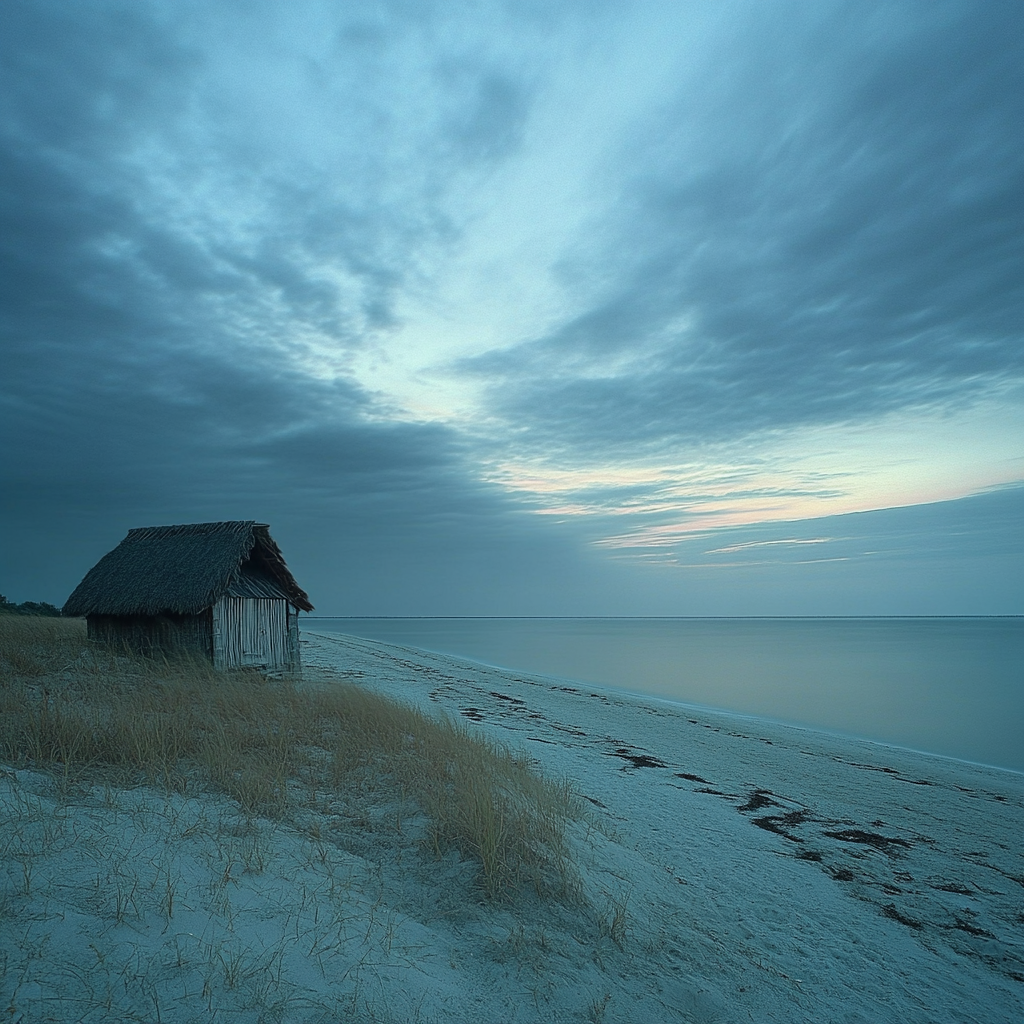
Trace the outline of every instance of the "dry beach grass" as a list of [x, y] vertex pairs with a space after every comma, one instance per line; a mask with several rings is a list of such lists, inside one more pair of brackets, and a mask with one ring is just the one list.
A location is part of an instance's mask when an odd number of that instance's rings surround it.
[[540, 777], [521, 756], [470, 735], [460, 724], [433, 718], [338, 680], [306, 689], [289, 680], [268, 680], [256, 672], [217, 673], [201, 661], [156, 661], [89, 647], [81, 621], [9, 616], [0, 620], [0, 762], [48, 769], [65, 787], [92, 780], [120, 786], [145, 783], [182, 795], [207, 786], [231, 796], [246, 814], [299, 820], [304, 812], [341, 805], [368, 816], [367, 802], [390, 807], [399, 824], [403, 815], [427, 815], [426, 842], [437, 857], [452, 849], [479, 862], [481, 884], [489, 896], [510, 895], [527, 882], [542, 891], [568, 892], [571, 873], [565, 856], [564, 822], [579, 809], [568, 787]]
[[[314, 683], [266, 679], [257, 673], [216, 674], [203, 663], [142, 659], [89, 645], [81, 621], [4, 616], [0, 622], [0, 1007], [12, 1021], [203, 1020], [226, 1014], [241, 1020], [421, 1020], [419, 984], [430, 985], [439, 959], [448, 975], [461, 969], [456, 954], [437, 949], [432, 929], [419, 924], [440, 914], [466, 921], [481, 913], [497, 960], [516, 956], [545, 935], [526, 936], [523, 909], [540, 901], [574, 919], [582, 907], [564, 831], [580, 809], [568, 786], [540, 776], [526, 760], [442, 717], [434, 718], [321, 672]], [[431, 998], [463, 1000], [442, 990]], [[397, 986], [405, 1003], [395, 1010]]]

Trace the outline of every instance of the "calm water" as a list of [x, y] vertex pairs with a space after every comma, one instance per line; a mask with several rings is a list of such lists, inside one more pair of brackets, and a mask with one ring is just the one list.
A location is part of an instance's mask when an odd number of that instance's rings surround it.
[[456, 655], [503, 667], [573, 679], [696, 704], [807, 725], [955, 757], [1024, 771], [1024, 618], [926, 619], [719, 619], [303, 618], [310, 630], [344, 633]]

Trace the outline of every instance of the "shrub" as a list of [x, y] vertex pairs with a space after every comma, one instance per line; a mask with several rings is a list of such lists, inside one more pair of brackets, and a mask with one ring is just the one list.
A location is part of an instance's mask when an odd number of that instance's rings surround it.
[[18, 604], [12, 603], [4, 596], [0, 594], [0, 614], [12, 614], [38, 616], [57, 617], [61, 616], [61, 610], [50, 603], [29, 601]]

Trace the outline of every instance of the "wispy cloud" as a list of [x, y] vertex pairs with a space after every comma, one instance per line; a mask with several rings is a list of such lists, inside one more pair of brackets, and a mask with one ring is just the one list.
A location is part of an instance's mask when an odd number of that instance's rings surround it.
[[779, 539], [756, 541], [750, 541], [723, 547], [709, 549], [706, 554], [727, 554], [757, 548], [780, 546], [816, 545], [829, 543], [833, 542], [834, 538], [785, 538]]

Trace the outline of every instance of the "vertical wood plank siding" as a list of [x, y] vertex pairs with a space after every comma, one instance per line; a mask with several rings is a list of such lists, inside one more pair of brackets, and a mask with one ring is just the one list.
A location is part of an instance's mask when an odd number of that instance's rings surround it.
[[213, 622], [213, 647], [215, 668], [258, 667], [273, 671], [284, 671], [293, 667], [289, 639], [288, 602], [280, 599], [269, 599], [222, 597], [214, 607]]
[[218, 600], [211, 609], [212, 631], [212, 656], [215, 669], [222, 670], [226, 668], [224, 606], [223, 600]]
[[301, 671], [298, 618], [299, 610], [289, 603], [287, 607], [287, 621], [288, 625], [287, 646], [288, 663], [289, 671], [296, 673]]
[[152, 656], [171, 656], [188, 653], [211, 659], [216, 669], [254, 667], [276, 672], [299, 672], [300, 664], [297, 610], [287, 600], [279, 599], [223, 597], [211, 608], [197, 615], [167, 615], [143, 617], [88, 616], [88, 634], [90, 638], [120, 649]]

